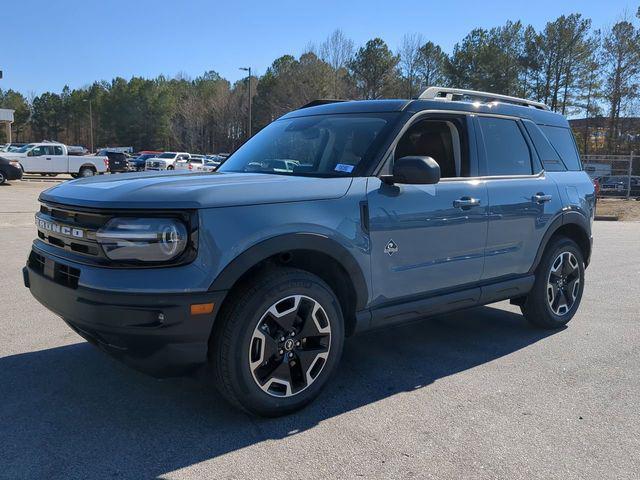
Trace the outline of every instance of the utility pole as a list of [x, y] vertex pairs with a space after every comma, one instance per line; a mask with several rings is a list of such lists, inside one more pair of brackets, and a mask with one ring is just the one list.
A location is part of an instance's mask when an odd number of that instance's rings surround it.
[[240, 67], [239, 69], [243, 71], [248, 71], [248, 98], [249, 96], [248, 103], [248, 138], [252, 137], [252, 109], [251, 86], [251, 67]]
[[90, 135], [91, 153], [94, 153], [94, 145], [93, 128], [93, 124], [92, 105], [92, 101], [90, 98], [88, 99], [83, 100], [83, 102], [88, 102], [89, 104], [90, 129]]

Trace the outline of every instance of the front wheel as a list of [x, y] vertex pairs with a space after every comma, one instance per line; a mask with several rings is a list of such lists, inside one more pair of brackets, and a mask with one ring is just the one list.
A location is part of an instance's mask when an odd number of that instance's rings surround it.
[[0, 173], [0, 185], [4, 184], [6, 182], [6, 178], [3, 172], [1, 170]]
[[344, 338], [344, 323], [339, 302], [332, 290], [318, 277], [305, 271], [289, 268], [279, 268], [259, 276], [233, 293], [230, 302], [221, 314], [220, 323], [213, 333], [210, 347], [214, 373], [219, 390], [233, 404], [251, 413], [264, 416], [279, 416], [298, 410], [313, 400], [319, 393], [337, 367], [341, 355]]
[[567, 324], [574, 316], [579, 306], [583, 294], [585, 270], [583, 254], [579, 246], [573, 241], [566, 237], [557, 237], [547, 246], [536, 272], [535, 282], [522, 307], [523, 314], [528, 321], [536, 326], [549, 329], [559, 328]]

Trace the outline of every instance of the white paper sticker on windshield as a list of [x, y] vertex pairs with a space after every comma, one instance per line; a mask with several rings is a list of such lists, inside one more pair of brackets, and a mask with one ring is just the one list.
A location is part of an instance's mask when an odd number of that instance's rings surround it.
[[350, 173], [353, 171], [354, 167], [353, 165], [343, 164], [337, 164], [334, 170], [339, 172]]

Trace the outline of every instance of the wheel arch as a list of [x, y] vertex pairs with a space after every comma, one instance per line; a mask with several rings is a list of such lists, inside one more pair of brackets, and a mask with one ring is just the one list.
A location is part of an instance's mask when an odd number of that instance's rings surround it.
[[536, 269], [548, 244], [554, 236], [562, 235], [567, 237], [576, 242], [582, 251], [585, 262], [585, 268], [589, 263], [592, 249], [590, 231], [590, 222], [583, 214], [574, 211], [564, 212], [555, 218], [551, 223], [544, 235], [533, 264], [529, 273], [533, 273]]
[[97, 169], [95, 165], [91, 163], [85, 163], [80, 166], [78, 170], [78, 174], [83, 168], [89, 168], [93, 170], [95, 172], [97, 172]]
[[[346, 335], [352, 334], [356, 327], [356, 312], [365, 308], [368, 296], [367, 284], [363, 273], [358, 263], [348, 249], [335, 240], [323, 235], [307, 233], [296, 233], [269, 238], [251, 247], [239, 255], [226, 266], [209, 287], [209, 291], [232, 291], [262, 269], [275, 267], [280, 265], [302, 269], [318, 276], [333, 289], [341, 305], [345, 321]], [[228, 293], [218, 311], [218, 315], [229, 297]]]

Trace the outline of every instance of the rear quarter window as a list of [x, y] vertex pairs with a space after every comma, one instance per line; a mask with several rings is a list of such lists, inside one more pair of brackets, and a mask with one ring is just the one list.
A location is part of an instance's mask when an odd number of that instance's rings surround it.
[[545, 134], [565, 165], [568, 170], [574, 171], [578, 171], [582, 170], [582, 166], [571, 130], [569, 128], [548, 126], [541, 125], [540, 128]]
[[523, 123], [533, 142], [536, 151], [546, 171], [565, 171], [566, 169], [559, 155], [539, 127], [531, 121], [525, 120]]

